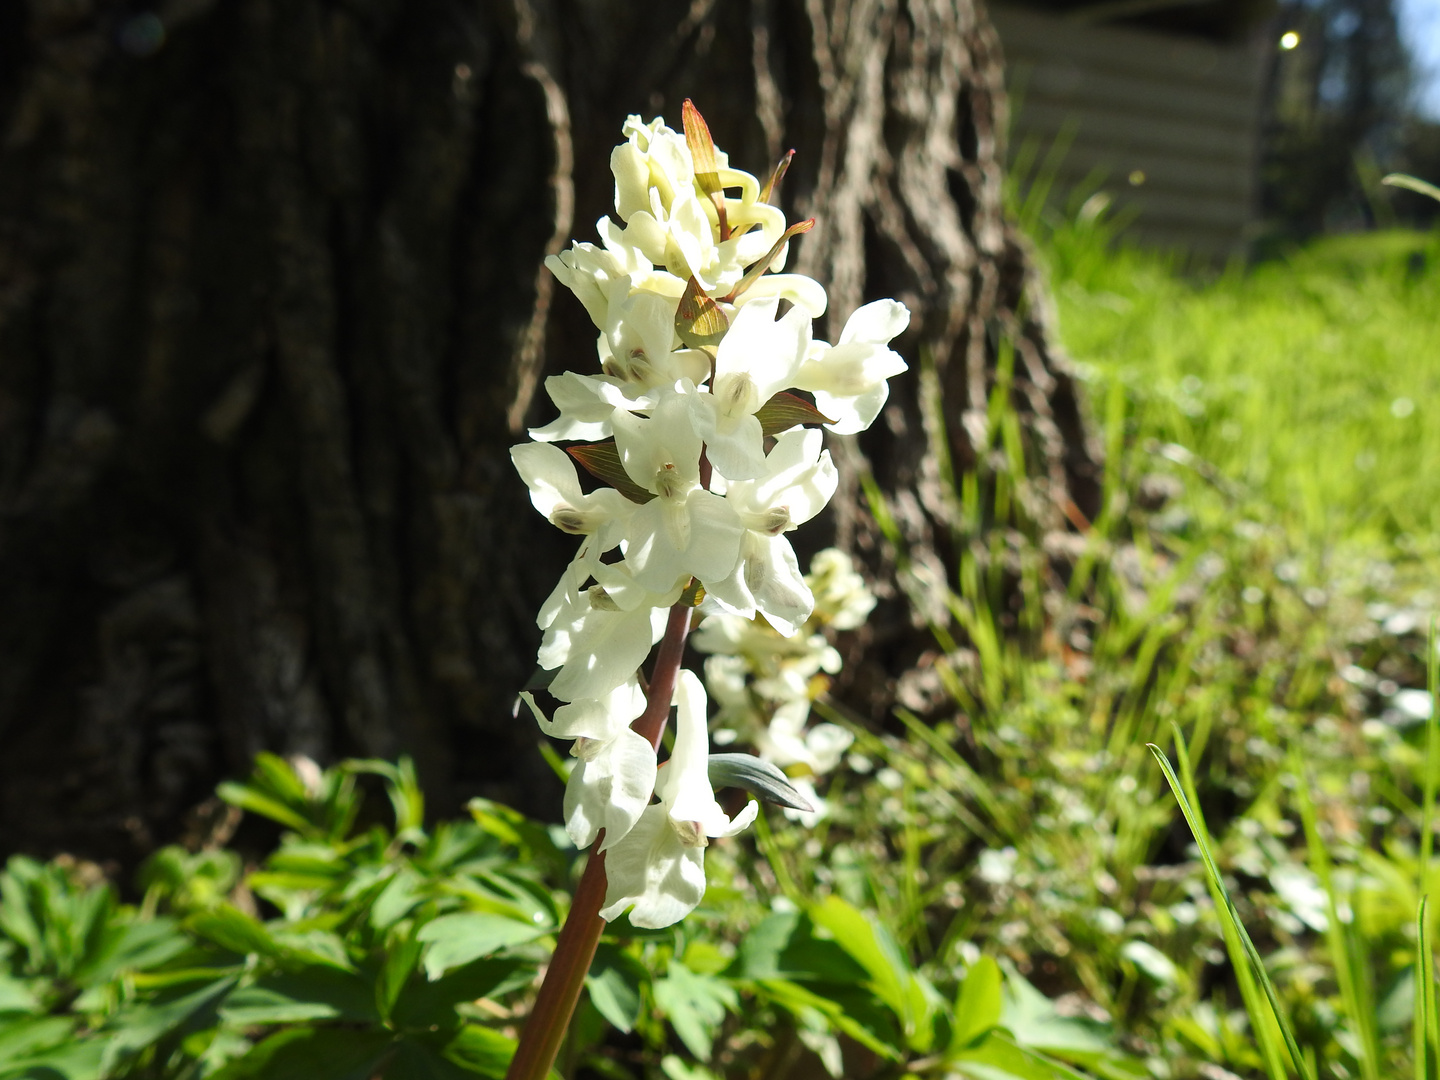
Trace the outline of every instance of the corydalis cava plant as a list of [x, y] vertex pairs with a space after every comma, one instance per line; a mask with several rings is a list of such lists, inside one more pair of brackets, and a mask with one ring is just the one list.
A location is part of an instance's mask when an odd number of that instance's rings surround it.
[[[786, 535], [821, 511], [836, 490], [837, 475], [820, 428], [850, 434], [868, 427], [887, 400], [887, 380], [907, 367], [888, 343], [909, 324], [907, 308], [892, 299], [868, 304], [850, 316], [836, 345], [813, 338], [812, 321], [827, 308], [825, 289], [811, 278], [783, 272], [790, 241], [814, 223], [788, 224], [772, 200], [789, 156], [766, 183], [731, 167], [691, 103], [685, 102], [683, 133], [631, 116], [611, 157], [617, 217], [597, 222], [600, 245], [579, 242], [545, 263], [582, 303], [598, 329], [596, 364], [545, 381], [559, 416], [511, 453], [536, 509], [558, 528], [580, 538], [579, 548], [538, 615], [544, 636], [537, 660], [557, 705], [549, 716], [530, 694], [523, 695], [546, 735], [574, 741], [564, 809], [567, 830], [577, 846], [597, 845], [570, 919], [575, 920], [584, 891], [603, 920], [628, 910], [634, 926], [667, 927], [694, 910], [705, 890], [703, 852], [709, 840], [738, 832], [756, 817], [753, 801], [732, 818], [717, 804], [709, 777], [706, 693], [698, 677], [677, 668], [694, 613], [763, 620], [786, 638], [796, 634], [816, 606]], [[662, 765], [656, 752], [671, 704], [678, 707], [674, 751]], [[511, 1077], [545, 1069], [522, 1042]], [[557, 1023], [543, 987], [529, 1028]], [[657, 642], [660, 648], [646, 688], [638, 671]], [[563, 934], [554, 966], [574, 974]], [[576, 463], [601, 484], [586, 492]]]

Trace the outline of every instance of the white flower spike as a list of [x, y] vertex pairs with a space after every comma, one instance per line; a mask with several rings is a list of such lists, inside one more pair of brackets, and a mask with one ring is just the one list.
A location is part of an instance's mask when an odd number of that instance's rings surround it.
[[[887, 345], [909, 322], [904, 305], [883, 300], [856, 311], [835, 346], [812, 340], [812, 321], [826, 311], [825, 288], [807, 276], [783, 272], [790, 243], [814, 222], [790, 225], [772, 199], [788, 157], [766, 185], [729, 165], [697, 110], [687, 101], [682, 132], [632, 116], [612, 157], [616, 218], [597, 222], [598, 243], [579, 243], [545, 260], [552, 273], [578, 297], [599, 333], [590, 370], [564, 372], [545, 381], [558, 416], [511, 453], [537, 511], [581, 543], [536, 618], [543, 635], [537, 657], [557, 705], [549, 717], [529, 694], [523, 696], [546, 736], [571, 740], [572, 768], [563, 804], [567, 831], [578, 847], [600, 842], [607, 856], [606, 920], [629, 908], [635, 926], [669, 926], [693, 910], [705, 892], [703, 852], [708, 840], [742, 830], [758, 812], [754, 802], [730, 820], [709, 786], [706, 694], [696, 675], [677, 670], [694, 603], [711, 618], [695, 637], [717, 682], [722, 721], [786, 767], [818, 775], [838, 761], [847, 733], [825, 726], [806, 728], [811, 696], [840, 662], [820, 628], [855, 626], [867, 610], [860, 580], [837, 563], [819, 576], [819, 604], [785, 534], [820, 513], [837, 488], [836, 471], [817, 428], [796, 427], [770, 438], [760, 418], [765, 405], [782, 392], [808, 391], [836, 433], [859, 432], [875, 418], [886, 399], [886, 379], [906, 366]], [[662, 765], [655, 754], [666, 714], [640, 690], [639, 669], [662, 638], [649, 685], [673, 686], [678, 715], [674, 751]], [[816, 416], [792, 401], [766, 415]], [[566, 453], [561, 442], [588, 443]]]

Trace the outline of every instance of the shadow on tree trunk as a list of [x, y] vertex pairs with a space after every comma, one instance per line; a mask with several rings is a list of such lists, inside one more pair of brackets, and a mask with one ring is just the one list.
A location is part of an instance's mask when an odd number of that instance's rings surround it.
[[[116, 2], [35, 0], [12, 10], [0, 104], [0, 504], [0, 825], [9, 850], [71, 851], [128, 864], [179, 833], [184, 814], [261, 749], [314, 757], [414, 755], [439, 813], [476, 793], [553, 816], [560, 787], [534, 749], [533, 725], [511, 717], [539, 637], [532, 619], [572, 546], [531, 510], [506, 453], [525, 425], [549, 419], [540, 380], [593, 355], [594, 330], [577, 301], [556, 291], [539, 263], [610, 210], [609, 151], [628, 112], [678, 121], [680, 100], [692, 96], [737, 165], [763, 174], [786, 148], [798, 150], [782, 194], [790, 218], [817, 217], [795, 265], [830, 288], [829, 335], [866, 299], [895, 295], [918, 315], [898, 346], [913, 365], [873, 432], [836, 450], [846, 474], [831, 533], [886, 577], [896, 557], [871, 520], [857, 478], [868, 471], [889, 498], [911, 563], [947, 576], [971, 531], [1013, 523], [958, 521], [939, 466], [973, 469], [991, 444], [984, 422], [1001, 340], [1014, 347], [1013, 402], [1022, 420], [1030, 499], [1015, 512], [1045, 532], [1097, 512], [1097, 460], [1068, 370], [1051, 343], [1045, 301], [1023, 242], [1001, 214], [1004, 109], [998, 41], [970, 1], [553, 2], [177, 0], [143, 16]], [[884, 716], [887, 688], [924, 639], [898, 594], [872, 628], [864, 708]]]

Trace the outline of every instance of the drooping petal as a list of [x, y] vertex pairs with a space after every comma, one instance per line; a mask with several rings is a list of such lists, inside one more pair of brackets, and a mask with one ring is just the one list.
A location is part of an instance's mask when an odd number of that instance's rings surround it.
[[887, 344], [907, 328], [910, 320], [910, 312], [904, 304], [892, 299], [883, 299], [861, 306], [850, 316], [837, 344], [842, 346], [855, 342], [878, 344]]
[[535, 704], [532, 696], [527, 693], [522, 694], [544, 733], [550, 737], [567, 739], [584, 738], [596, 741], [605, 741], [615, 738], [631, 724], [645, 709], [646, 700], [637, 680], [633, 676], [608, 694], [598, 699], [583, 699], [557, 707], [553, 718], [546, 718]]
[[698, 905], [705, 892], [703, 847], [685, 845], [670, 824], [670, 820], [663, 805], [648, 806], [626, 836], [607, 851], [606, 861], [607, 893], [599, 915], [609, 922], [633, 905], [629, 920], [636, 926], [657, 929], [679, 922]]
[[665, 609], [640, 607], [633, 611], [599, 609], [592, 604], [565, 621], [557, 618], [546, 632], [538, 657], [541, 666], [548, 669], [563, 667], [548, 688], [554, 697], [566, 702], [603, 697], [635, 674], [654, 644], [663, 634], [668, 613]]
[[657, 771], [656, 754], [648, 740], [627, 727], [608, 740], [577, 739], [573, 752], [580, 759], [570, 776], [565, 793], [564, 810], [567, 831], [576, 846], [583, 849], [593, 843], [599, 830], [605, 829], [604, 851], [623, 840], [644, 812], [652, 796]]

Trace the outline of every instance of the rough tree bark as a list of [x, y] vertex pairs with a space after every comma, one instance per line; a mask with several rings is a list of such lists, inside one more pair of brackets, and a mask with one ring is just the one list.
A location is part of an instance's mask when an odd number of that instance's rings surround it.
[[[1095, 507], [1094, 461], [1069, 375], [1051, 347], [1031, 263], [1000, 211], [1000, 140], [1005, 114], [996, 37], [973, 0], [651, 0], [164, 0], [145, 13], [119, 0], [34, 0], [0, 6], [0, 724], [0, 836], [6, 849], [68, 850], [128, 862], [176, 833], [183, 813], [260, 749], [315, 756], [414, 754], [441, 809], [475, 790], [536, 810], [555, 806], [530, 724], [511, 721], [511, 699], [533, 665], [533, 614], [571, 546], [530, 511], [505, 453], [524, 425], [545, 419], [542, 376], [593, 357], [593, 331], [579, 306], [538, 270], [543, 255], [589, 233], [610, 202], [609, 149], [627, 112], [678, 118], [680, 100], [693, 96], [735, 163], [762, 174], [786, 147], [799, 151], [783, 193], [792, 218], [815, 215], [820, 226], [798, 245], [799, 268], [831, 287], [830, 333], [864, 300], [894, 294], [918, 313], [901, 349], [934, 362], [898, 385], [880, 430], [843, 454], [889, 492], [914, 559], [942, 568], [955, 552], [931, 440], [943, 437], [958, 468], [975, 464], [1000, 335], [1016, 345], [1015, 399], [1025, 421], [1035, 517], [1050, 529]], [[838, 538], [885, 561], [852, 482], [835, 516]]]

